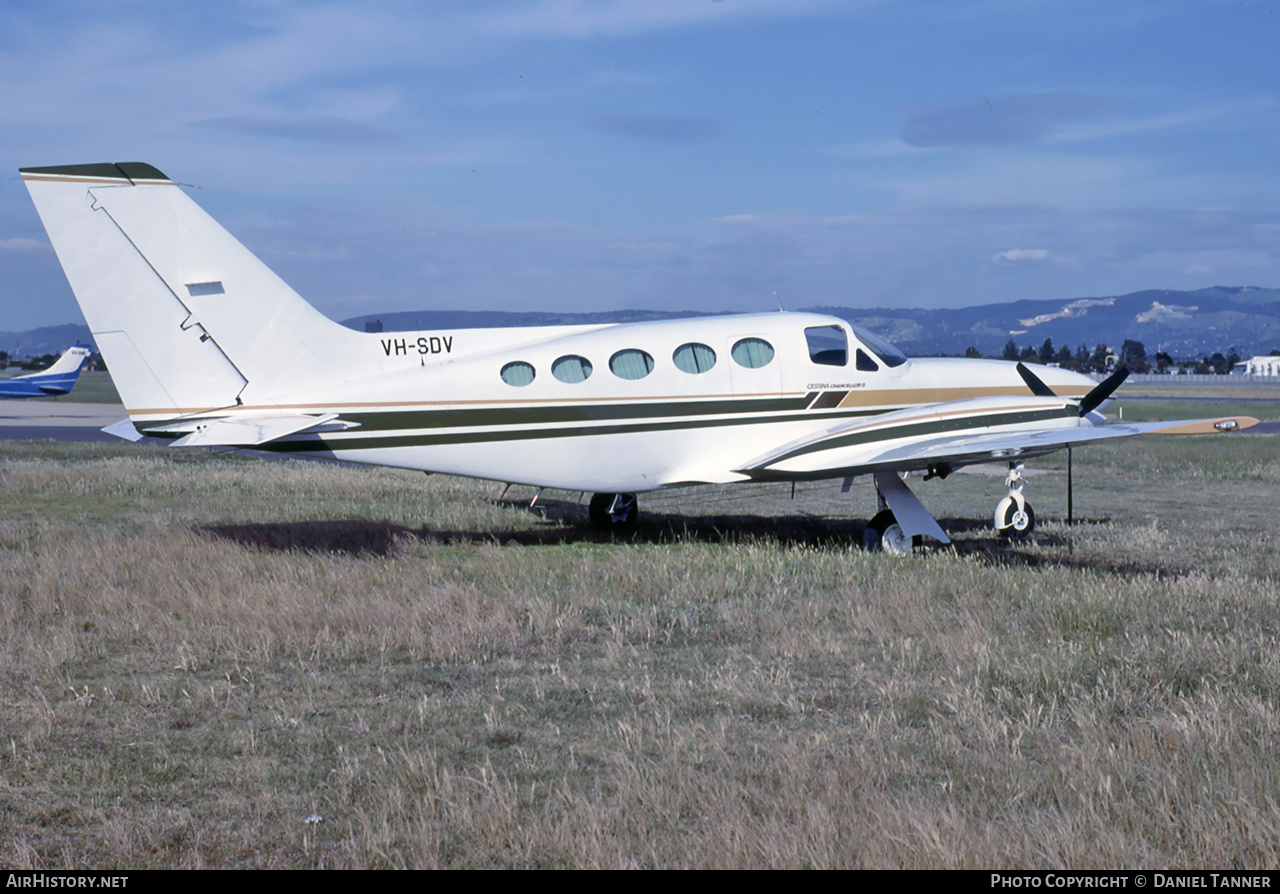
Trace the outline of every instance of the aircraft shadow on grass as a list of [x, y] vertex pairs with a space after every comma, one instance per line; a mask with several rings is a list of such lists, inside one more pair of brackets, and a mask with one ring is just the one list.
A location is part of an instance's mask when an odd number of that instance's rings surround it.
[[[591, 525], [584, 504], [547, 498], [532, 508], [524, 500], [495, 500], [493, 504], [517, 512], [536, 514], [539, 520], [533, 529], [518, 526], [488, 531], [463, 531], [433, 528], [426, 524], [417, 528], [387, 521], [348, 519], [290, 522], [199, 525], [195, 532], [257, 550], [343, 555], [358, 558], [383, 558], [393, 556], [403, 542], [433, 543], [446, 547], [471, 547], [483, 544], [533, 546], [625, 542], [645, 544], [692, 543], [713, 544], [765, 540], [784, 546], [799, 546], [819, 550], [843, 551], [852, 543], [861, 543], [865, 522], [799, 513], [769, 517], [746, 515], [687, 515], [676, 512], [649, 512], [629, 536], [601, 533]], [[1034, 550], [991, 533], [990, 526], [980, 521], [958, 517], [946, 519], [949, 529], [963, 536], [949, 545], [937, 545], [932, 551], [952, 551], [996, 567], [1078, 567], [1124, 575], [1178, 576], [1191, 570], [1174, 563], [1157, 564], [1074, 553], [1070, 531], [1047, 530], [1037, 533]], [[1109, 524], [1108, 517], [1078, 519], [1075, 526], [1081, 529]], [[883, 561], [898, 561], [897, 557], [885, 557]]]

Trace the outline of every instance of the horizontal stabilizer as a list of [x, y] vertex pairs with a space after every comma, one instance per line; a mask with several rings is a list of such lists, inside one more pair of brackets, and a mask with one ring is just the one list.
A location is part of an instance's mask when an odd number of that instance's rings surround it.
[[170, 446], [178, 447], [217, 446], [236, 447], [256, 447], [294, 435], [346, 430], [357, 427], [358, 423], [340, 421], [336, 413], [320, 415], [285, 415], [248, 417], [237, 419], [225, 418], [193, 420], [170, 425], [148, 428], [145, 434], [185, 434]]
[[101, 429], [102, 432], [132, 442], [136, 442], [143, 439], [143, 435], [138, 433], [131, 420], [125, 419]]

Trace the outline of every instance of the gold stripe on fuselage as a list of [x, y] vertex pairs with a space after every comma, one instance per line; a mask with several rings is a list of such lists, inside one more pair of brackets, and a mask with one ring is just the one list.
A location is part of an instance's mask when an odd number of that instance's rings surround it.
[[[1029, 389], [1020, 393], [1012, 393], [1009, 386], [980, 387], [891, 389], [872, 391], [853, 390], [838, 404], [839, 408], [877, 406], [892, 403], [905, 407], [944, 403], [962, 400], [989, 397], [1028, 397]], [[1068, 400], [1083, 397], [1086, 392], [1078, 388], [1073, 390], [1068, 386], [1054, 391], [1055, 395]]]
[[[203, 414], [239, 415], [243, 413], [292, 411], [308, 413], [349, 410], [360, 411], [492, 406], [496, 408], [544, 405], [623, 404], [618, 397], [592, 397], [569, 401], [559, 398], [542, 398], [515, 400], [365, 401], [324, 403], [292, 403], [194, 408], [125, 408], [130, 417], [185, 417]], [[1010, 387], [991, 386], [979, 388], [891, 389], [871, 391], [851, 390], [835, 407], [814, 407], [812, 411], [816, 416], [827, 410], [878, 407], [897, 409], [983, 397], [1025, 397], [1029, 394], [1010, 394]], [[631, 398], [625, 403], [638, 405], [666, 401], [682, 404], [695, 404], [702, 401], [778, 399], [799, 399], [811, 392], [767, 392], [754, 394], [659, 395]], [[1078, 399], [1085, 391], [1064, 388], [1054, 394], [1065, 399]]]

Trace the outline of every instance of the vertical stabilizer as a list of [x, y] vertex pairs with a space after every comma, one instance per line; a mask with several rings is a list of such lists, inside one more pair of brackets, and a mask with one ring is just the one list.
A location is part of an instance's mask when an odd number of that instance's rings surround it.
[[139, 162], [32, 168], [20, 170], [83, 313], [129, 412], [134, 416], [188, 414], [241, 404], [269, 403], [289, 381], [312, 381], [327, 374], [347, 331], [318, 313], [157, 169]]

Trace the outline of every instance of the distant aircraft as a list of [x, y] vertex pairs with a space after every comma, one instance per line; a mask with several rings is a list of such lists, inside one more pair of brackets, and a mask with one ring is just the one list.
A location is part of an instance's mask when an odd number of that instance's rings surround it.
[[603, 529], [634, 526], [638, 492], [703, 483], [810, 480], [872, 475], [882, 509], [866, 527], [866, 545], [905, 553], [924, 535], [949, 543], [949, 538], [901, 478], [906, 471], [944, 478], [961, 465], [1008, 461], [1008, 494], [997, 506], [994, 525], [1004, 533], [1029, 534], [1036, 520], [1023, 492], [1022, 462], [1074, 444], [1151, 433], [1228, 431], [1257, 424], [1250, 416], [1144, 424], [1107, 424], [1097, 411], [1124, 379], [1122, 372], [1099, 384], [1071, 371], [976, 359], [909, 359], [887, 341], [835, 317], [785, 312], [624, 324], [369, 334], [344, 328], [318, 313], [154, 167], [141, 162], [29, 168], [20, 170], [130, 417], [105, 430], [135, 441], [145, 435], [171, 439], [174, 446], [225, 446], [304, 454], [593, 493], [589, 517]]
[[77, 346], [69, 348], [48, 370], [0, 380], [0, 398], [20, 398], [67, 394], [73, 389], [81, 372], [91, 353], [87, 348]]

